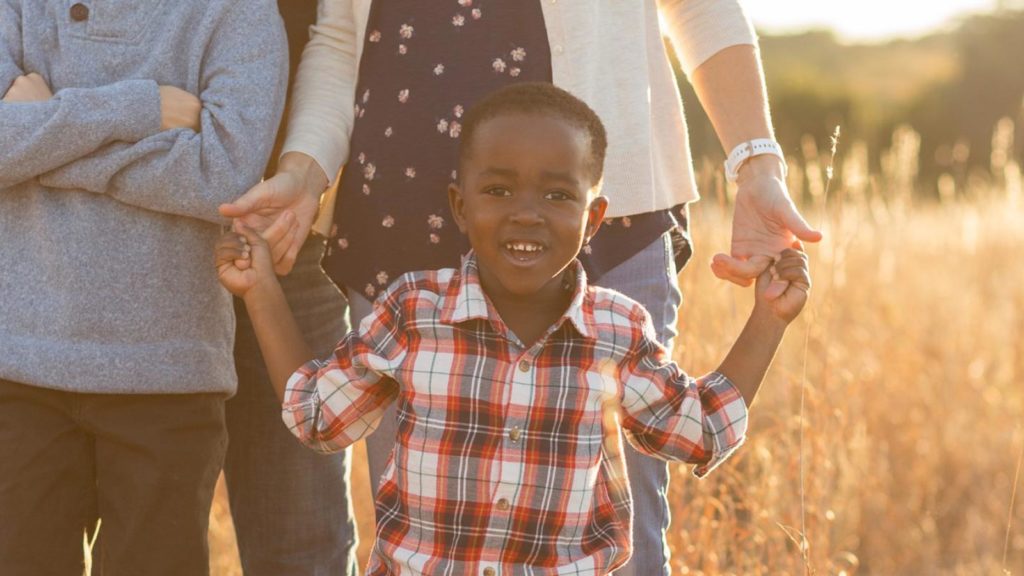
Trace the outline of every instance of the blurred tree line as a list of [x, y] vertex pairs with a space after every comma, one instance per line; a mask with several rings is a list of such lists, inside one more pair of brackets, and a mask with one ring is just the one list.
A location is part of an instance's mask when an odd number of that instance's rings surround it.
[[[859, 140], [867, 145], [872, 171], [877, 170], [885, 150], [890, 147], [898, 127], [910, 125], [920, 136], [918, 194], [935, 194], [937, 177], [948, 173], [960, 181], [990, 168], [994, 128], [1001, 118], [1009, 117], [1017, 123], [1014, 153], [1019, 159], [1024, 128], [1024, 13], [1015, 2], [1004, 2], [997, 12], [964, 18], [953, 29], [910, 40], [899, 40], [881, 44], [843, 45], [830, 32], [818, 31], [786, 36], [761, 36], [761, 47], [777, 136], [789, 156], [800, 159], [804, 135], [813, 137], [822, 151], [828, 148], [828, 139], [837, 124], [842, 126], [842, 145]], [[685, 101], [695, 155], [721, 160], [724, 154], [688, 82], [679, 83]]]

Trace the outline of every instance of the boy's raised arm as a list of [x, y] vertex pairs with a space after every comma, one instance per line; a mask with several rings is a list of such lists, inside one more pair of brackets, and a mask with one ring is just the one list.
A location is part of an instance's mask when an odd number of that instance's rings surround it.
[[[223, 223], [216, 207], [238, 197], [259, 179], [270, 151], [284, 101], [287, 73], [284, 33], [275, 4], [267, 1], [237, 1], [213, 33], [203, 61], [200, 99], [203, 103], [200, 134], [186, 128], [161, 132], [132, 143], [116, 142], [39, 176], [41, 184], [52, 188], [81, 189], [110, 195], [123, 203], [156, 211]], [[158, 124], [160, 115], [158, 111], [154, 116]]]

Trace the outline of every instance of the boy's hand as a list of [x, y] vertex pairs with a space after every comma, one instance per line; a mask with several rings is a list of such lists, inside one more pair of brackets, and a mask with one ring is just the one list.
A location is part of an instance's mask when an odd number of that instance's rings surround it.
[[199, 134], [201, 129], [200, 124], [200, 116], [202, 105], [199, 99], [190, 93], [177, 87], [161, 85], [159, 89], [161, 101], [161, 129], [166, 130], [180, 128], [188, 128]]
[[243, 297], [255, 287], [276, 280], [273, 270], [273, 266], [268, 245], [257, 233], [236, 221], [231, 231], [224, 233], [215, 245], [215, 264], [221, 284], [235, 296]]
[[43, 78], [38, 73], [29, 73], [31, 74], [17, 77], [3, 98], [3, 102], [36, 102], [49, 100], [53, 95], [51, 89]]
[[[770, 313], [787, 324], [796, 318], [806, 303], [811, 285], [807, 256], [799, 241], [795, 241], [792, 248], [783, 250], [779, 259], [774, 265], [759, 276], [756, 283], [756, 296], [755, 311], [760, 309]], [[789, 283], [784, 291], [777, 296], [769, 293], [771, 285], [778, 285], [779, 281]]]

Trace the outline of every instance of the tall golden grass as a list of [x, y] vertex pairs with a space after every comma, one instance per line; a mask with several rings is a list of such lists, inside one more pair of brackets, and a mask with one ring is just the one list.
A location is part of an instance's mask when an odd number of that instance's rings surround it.
[[[809, 139], [789, 178], [794, 196], [804, 197], [803, 213], [827, 234], [823, 243], [809, 247], [815, 284], [808, 310], [793, 325], [754, 406], [748, 442], [734, 458], [703, 482], [692, 479], [686, 466], [673, 465], [671, 546], [676, 574], [728, 575], [853, 574], [890, 575], [961, 575], [1024, 574], [1024, 497], [1013, 498], [1022, 481], [1016, 474], [1024, 446], [1024, 218], [1020, 170], [1010, 154], [993, 153], [992, 169], [967, 178], [950, 176], [940, 179], [940, 201], [925, 202], [915, 198], [918, 139], [910, 128], [899, 129], [879, 171], [868, 170], [862, 144], [841, 149], [830, 199], [824, 199], [825, 163]], [[737, 334], [751, 304], [751, 292], [717, 280], [706, 265], [713, 253], [729, 249], [730, 195], [713, 163], [705, 163], [699, 179], [706, 198], [693, 211], [696, 257], [680, 277], [686, 299], [680, 315], [677, 359], [692, 373], [714, 369]], [[221, 490], [216, 501], [211, 522], [212, 572], [218, 576], [240, 575], [227, 503]], [[365, 562], [373, 522], [364, 472], [356, 472], [355, 490], [362, 540], [359, 557]], [[1012, 123], [997, 129], [997, 138], [1012, 133]], [[364, 471], [363, 456], [357, 452], [355, 470]], [[1012, 139], [999, 145], [1012, 150]]]

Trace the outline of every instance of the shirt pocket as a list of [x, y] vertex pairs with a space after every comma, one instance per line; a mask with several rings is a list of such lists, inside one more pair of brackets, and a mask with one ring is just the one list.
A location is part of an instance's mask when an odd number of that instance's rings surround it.
[[[166, 0], [134, 0], [130, 1], [94, 0], [83, 2], [76, 0], [65, 0], [66, 8], [64, 19], [66, 27], [71, 36], [81, 39], [94, 41], [133, 45], [138, 44], [161, 17], [165, 15], [164, 7]], [[83, 11], [82, 5], [86, 16], [82, 17]]]

